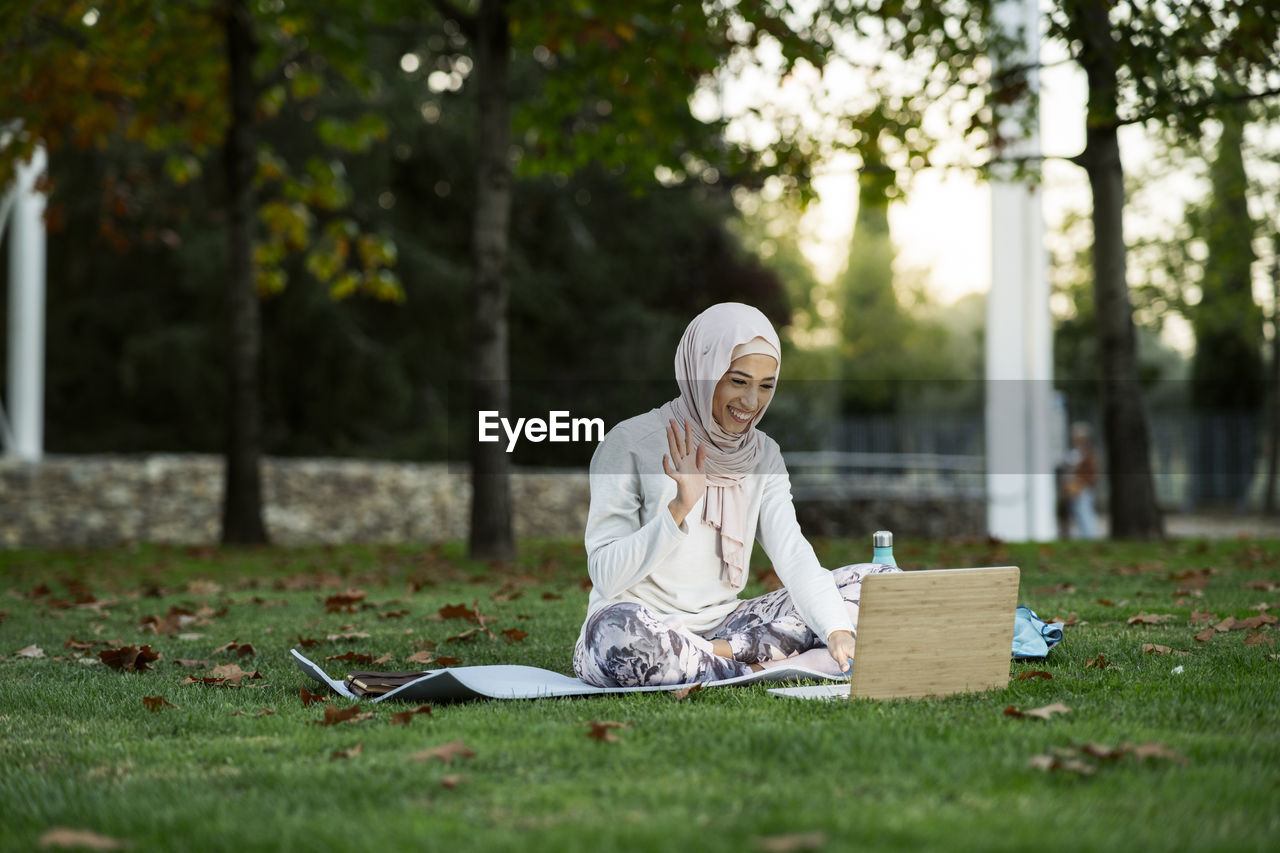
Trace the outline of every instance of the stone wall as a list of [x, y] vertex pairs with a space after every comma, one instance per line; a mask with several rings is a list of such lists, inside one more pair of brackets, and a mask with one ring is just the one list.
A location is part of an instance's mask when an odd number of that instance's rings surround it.
[[[222, 485], [222, 458], [208, 455], [54, 456], [35, 464], [0, 460], [0, 547], [96, 546], [133, 542], [212, 544], [218, 539]], [[459, 466], [331, 459], [267, 459], [264, 464], [265, 519], [272, 541], [282, 544], [362, 542], [443, 542], [467, 538], [471, 478]], [[856, 536], [886, 527], [902, 537], [980, 536], [985, 530], [985, 505], [979, 500], [957, 501], [870, 497], [833, 503], [798, 504], [798, 514], [807, 535]], [[514, 525], [517, 538], [577, 538], [583, 536], [589, 496], [586, 471], [530, 469], [513, 474]]]

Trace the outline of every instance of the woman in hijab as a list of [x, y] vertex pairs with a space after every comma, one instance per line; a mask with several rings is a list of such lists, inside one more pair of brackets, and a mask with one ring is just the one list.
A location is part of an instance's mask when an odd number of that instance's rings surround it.
[[[854, 651], [860, 579], [868, 573], [899, 570], [880, 564], [857, 564], [830, 571], [823, 569], [797, 523], [788, 476], [777, 443], [756, 428], [771, 400], [780, 374], [781, 347], [775, 331], [761, 311], [741, 303], [722, 303], [705, 310], [688, 325], [676, 351], [675, 370], [680, 396], [658, 408], [619, 423], [601, 440], [590, 465], [591, 500], [585, 538], [592, 589], [587, 614], [574, 654], [574, 670], [581, 679], [597, 686], [663, 685], [729, 678], [783, 663], [799, 663], [834, 675], [847, 670]], [[746, 584], [752, 542], [758, 538], [785, 587], [754, 599], [737, 598]]]

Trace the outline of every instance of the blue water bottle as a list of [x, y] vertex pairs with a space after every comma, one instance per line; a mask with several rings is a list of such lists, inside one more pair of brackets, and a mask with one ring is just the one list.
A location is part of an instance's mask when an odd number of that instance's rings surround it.
[[893, 540], [893, 535], [891, 531], [881, 530], [873, 533], [873, 557], [872, 562], [882, 564], [897, 566], [892, 550]]

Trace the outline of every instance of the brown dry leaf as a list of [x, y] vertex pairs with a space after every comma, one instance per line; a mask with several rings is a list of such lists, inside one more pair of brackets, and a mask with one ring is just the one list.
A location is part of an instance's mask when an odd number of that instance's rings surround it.
[[1033, 595], [1042, 596], [1062, 594], [1071, 594], [1077, 591], [1073, 584], [1064, 582], [1052, 585], [1039, 587], [1033, 590]]
[[20, 658], [37, 659], [45, 658], [45, 653], [42, 648], [32, 644], [15, 652], [15, 655]]
[[1086, 661], [1086, 668], [1095, 668], [1104, 669], [1110, 665], [1102, 653], [1099, 653], [1096, 658], [1090, 659]]
[[442, 786], [451, 790], [456, 788], [460, 784], [465, 781], [468, 777], [455, 774], [450, 774], [441, 777], [440, 782]]
[[589, 727], [587, 734], [588, 737], [604, 742], [614, 743], [621, 740], [612, 730], [614, 729], [629, 728], [631, 724], [612, 721], [601, 721], [593, 720], [588, 723], [583, 724]]
[[541, 595], [541, 599], [549, 601], [556, 600], [560, 600], [564, 597], [562, 595], [552, 592], [545, 592]]
[[446, 638], [446, 642], [468, 642], [475, 638], [476, 635], [482, 631], [479, 627], [467, 630], [459, 634], [452, 636]]
[[97, 644], [93, 642], [78, 641], [73, 634], [70, 639], [64, 643], [64, 647], [79, 650], [87, 650], [92, 648]]
[[1280, 602], [1264, 603], [1253, 605], [1250, 609], [1258, 610], [1264, 612], [1265, 612], [1271, 609], [1280, 608]]
[[1066, 713], [1072, 710], [1070, 707], [1062, 703], [1054, 703], [1052, 704], [1025, 711], [1018, 710], [1015, 706], [1011, 705], [1004, 710], [1004, 715], [1022, 718], [1031, 717], [1047, 720], [1055, 713]]
[[231, 713], [230, 716], [248, 716], [259, 717], [269, 715], [274, 715], [276, 712], [272, 709], [264, 707], [260, 707], [257, 712], [251, 715], [244, 711], [239, 709]]
[[1140, 612], [1129, 617], [1127, 621], [1128, 625], [1143, 624], [1159, 624], [1179, 618], [1174, 614], [1160, 614]]
[[1216, 632], [1213, 627], [1208, 627], [1193, 636], [1196, 641], [1204, 643], [1210, 641], [1215, 636]]
[[323, 643], [324, 641], [312, 638], [305, 638], [299, 635], [297, 639], [297, 644], [304, 648], [317, 646]]
[[216, 595], [221, 592], [222, 587], [215, 582], [204, 580], [192, 580], [187, 585], [187, 590], [189, 594], [196, 596], [211, 596]]
[[370, 654], [364, 653], [358, 653], [350, 651], [343, 654], [327, 656], [323, 659], [327, 661], [331, 660], [348, 661], [359, 663], [372, 663], [374, 657]]
[[176, 708], [181, 707], [169, 702], [159, 695], [152, 697], [142, 697], [142, 702], [148, 711], [156, 712], [166, 707]]
[[1236, 621], [1234, 617], [1228, 616], [1219, 622], [1213, 625], [1213, 629], [1217, 632], [1226, 632], [1230, 630]]
[[1247, 589], [1266, 591], [1274, 591], [1280, 588], [1280, 583], [1270, 580], [1256, 580], [1242, 583], [1242, 588]]
[[225, 680], [239, 686], [239, 682], [246, 677], [251, 680], [263, 678], [258, 670], [250, 671], [245, 671], [237, 664], [223, 664], [214, 666], [211, 672], [211, 677]]
[[1215, 614], [1207, 611], [1194, 610], [1190, 615], [1188, 620], [1190, 624], [1208, 624], [1218, 621], [1219, 617]]
[[799, 851], [818, 850], [827, 844], [827, 835], [819, 830], [814, 832], [796, 833], [759, 837], [754, 840], [754, 845], [756, 849], [770, 853], [793, 853]]
[[232, 652], [242, 657], [256, 654], [256, 650], [250, 643], [240, 644], [234, 640], [214, 650], [213, 653], [216, 654], [223, 652]]
[[1077, 613], [1072, 610], [1066, 618], [1060, 617], [1053, 617], [1045, 621], [1048, 623], [1057, 623], [1063, 625], [1063, 627], [1072, 627], [1085, 624], [1088, 624], [1079, 619]]
[[1082, 776], [1088, 776], [1096, 772], [1096, 768], [1087, 762], [1074, 758], [1068, 758], [1047, 754], [1041, 754], [1030, 757], [1029, 764], [1031, 768], [1045, 771], [1062, 770], [1076, 773]]
[[441, 608], [438, 612], [441, 619], [464, 619], [468, 621], [476, 622], [480, 621], [476, 610], [469, 608], [464, 604], [459, 604], [455, 605], [447, 605]]
[[373, 660], [372, 664], [376, 665], [380, 665], [388, 662], [393, 659], [393, 655], [390, 653], [386, 653], [381, 656]]
[[471, 758], [476, 755], [471, 749], [467, 748], [463, 740], [457, 740], [429, 749], [416, 752], [409, 756], [410, 760], [424, 761], [434, 759], [446, 764], [451, 764], [454, 758]]
[[410, 613], [410, 610], [406, 609], [400, 609], [402, 610], [390, 611], [377, 614], [378, 619], [398, 619], [402, 618]]
[[703, 686], [702, 682], [685, 687], [670, 692], [672, 697], [676, 701], [682, 701], [701, 691]]
[[1263, 645], [1275, 647], [1275, 641], [1264, 633], [1261, 631], [1246, 635], [1244, 643], [1247, 646], [1258, 646]]
[[527, 632], [516, 629], [507, 629], [500, 632], [506, 639], [508, 643], [523, 642], [528, 635]]
[[350, 759], [360, 755], [363, 749], [363, 743], [361, 742], [348, 749], [333, 752], [330, 756], [330, 760]]
[[1145, 654], [1166, 655], [1171, 654], [1172, 650], [1171, 647], [1150, 643], [1143, 643], [1141, 649]]
[[435, 662], [444, 667], [455, 666], [459, 665], [461, 662], [460, 658], [445, 656], [436, 659]]
[[365, 631], [353, 631], [341, 633], [333, 633], [326, 635], [326, 640], [331, 642], [342, 641], [350, 641], [360, 639], [368, 639], [371, 635]]
[[318, 702], [327, 701], [327, 694], [315, 693], [308, 691], [305, 687], [299, 689], [299, 695], [305, 707]]
[[84, 849], [105, 851], [127, 849], [133, 845], [91, 831], [59, 827], [49, 829], [42, 833], [37, 842], [38, 847], [42, 849], [54, 848], [69, 849]]
[[1262, 613], [1257, 616], [1251, 617], [1241, 620], [1236, 620], [1230, 630], [1255, 630], [1271, 624], [1275, 624], [1280, 619], [1267, 613]]
[[1016, 680], [1023, 680], [1035, 678], [1046, 680], [1050, 680], [1053, 678], [1052, 674], [1046, 671], [1038, 670], [1027, 670], [1019, 673]]
[[425, 665], [433, 662], [434, 658], [432, 654], [429, 650], [422, 650], [409, 655], [404, 662], [421, 664]]
[[1176, 751], [1169, 749], [1161, 742], [1149, 742], [1142, 744], [1132, 744], [1122, 743], [1119, 748], [1120, 751], [1134, 756], [1140, 760], [1144, 760], [1148, 758], [1156, 758], [1170, 760], [1183, 765], [1188, 764], [1188, 759]]
[[160, 655], [152, 651], [150, 645], [139, 648], [134, 646], [124, 646], [120, 648], [103, 650], [99, 654], [99, 658], [111, 668], [126, 672], [140, 672], [152, 669], [147, 665], [160, 659]]
[[344, 709], [338, 709], [335, 705], [329, 704], [324, 710], [324, 719], [315, 723], [324, 726], [329, 726], [344, 722], [358, 722], [373, 718], [374, 712], [361, 713], [361, 706], [357, 704]]
[[366, 591], [357, 589], [348, 589], [344, 591], [328, 596], [324, 601], [325, 612], [339, 612], [354, 613], [358, 611], [358, 605], [367, 595]]
[[393, 713], [391, 717], [391, 724], [394, 725], [398, 724], [407, 725], [411, 722], [412, 718], [416, 715], [425, 713], [429, 716], [433, 716], [430, 704], [424, 704], [413, 710]]

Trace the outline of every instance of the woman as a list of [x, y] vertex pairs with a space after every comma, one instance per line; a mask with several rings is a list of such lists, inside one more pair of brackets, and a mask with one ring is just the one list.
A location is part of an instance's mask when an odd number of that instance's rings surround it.
[[[617, 424], [598, 446], [590, 467], [591, 500], [585, 538], [592, 587], [586, 619], [575, 649], [574, 670], [583, 681], [599, 686], [636, 686], [685, 683], [728, 678], [782, 663], [802, 663], [834, 675], [847, 670], [853, 654], [860, 581], [866, 573], [898, 570], [888, 565], [858, 564], [830, 572], [822, 568], [797, 524], [787, 472], [776, 442], [755, 428], [772, 399], [780, 368], [780, 343], [770, 323], [760, 311], [740, 303], [723, 303], [707, 309], [689, 324], [676, 350], [675, 367], [680, 396], [659, 408]], [[785, 588], [748, 601], [737, 597], [746, 584], [752, 541], [758, 537]]]

